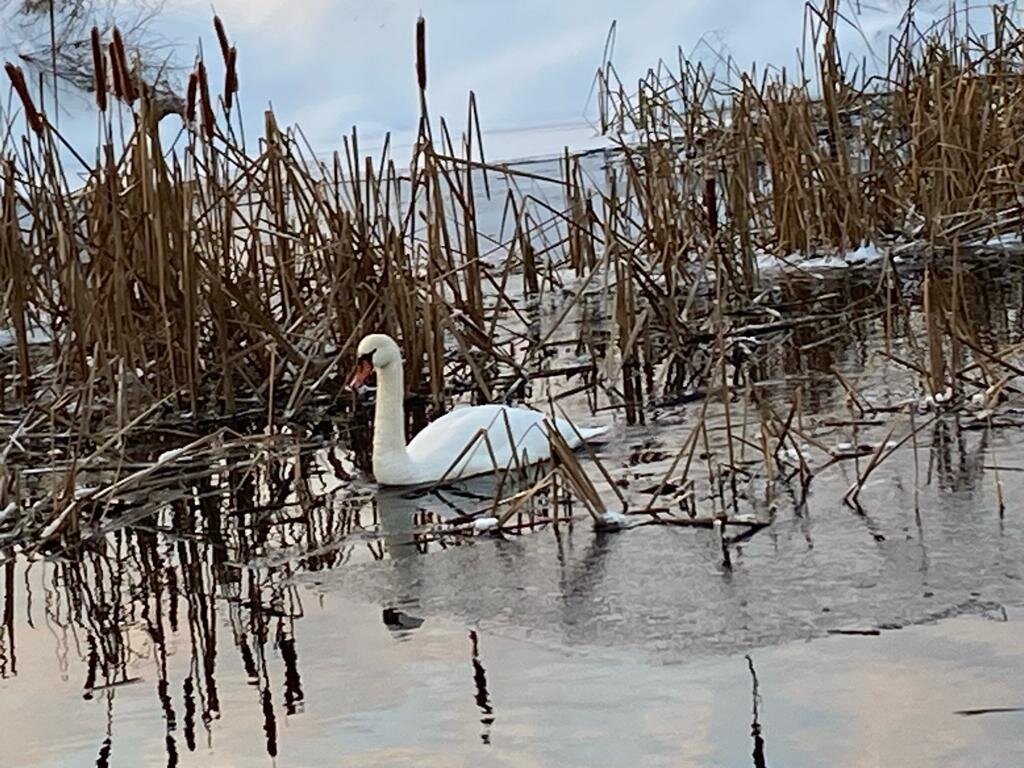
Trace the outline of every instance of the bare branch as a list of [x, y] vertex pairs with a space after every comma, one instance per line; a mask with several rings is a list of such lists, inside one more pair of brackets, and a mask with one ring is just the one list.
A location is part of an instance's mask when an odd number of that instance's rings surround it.
[[147, 88], [160, 119], [171, 114], [184, 115], [185, 106], [182, 69], [176, 62], [176, 47], [153, 31], [154, 24], [163, 10], [163, 0], [51, 0], [14, 0], [0, 0], [0, 17], [6, 23], [19, 59], [29, 72], [45, 73], [71, 90], [93, 95], [97, 91], [95, 54], [92, 31], [95, 26], [102, 41], [110, 42], [115, 27], [123, 39], [124, 60], [115, 65], [108, 61], [107, 76], [112, 78], [124, 65], [133, 80]]

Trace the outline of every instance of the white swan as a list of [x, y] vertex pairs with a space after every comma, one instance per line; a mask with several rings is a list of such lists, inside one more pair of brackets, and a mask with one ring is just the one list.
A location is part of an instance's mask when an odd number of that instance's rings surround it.
[[[372, 463], [373, 473], [379, 485], [416, 485], [489, 473], [520, 463], [531, 464], [550, 458], [550, 445], [546, 430], [551, 421], [545, 414], [531, 409], [490, 404], [458, 407], [428, 425], [407, 445], [405, 439], [404, 376], [401, 352], [396, 342], [386, 334], [370, 334], [361, 341], [357, 350], [358, 362], [349, 385], [355, 389], [361, 387], [374, 370], [377, 376]], [[553, 423], [571, 448], [606, 432], [606, 428], [574, 429], [568, 421], [556, 418]], [[486, 431], [487, 443], [479, 435]]]

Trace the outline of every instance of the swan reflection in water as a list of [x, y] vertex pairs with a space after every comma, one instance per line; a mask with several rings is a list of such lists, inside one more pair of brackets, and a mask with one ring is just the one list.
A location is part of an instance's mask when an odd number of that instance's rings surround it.
[[[416, 613], [421, 610], [421, 590], [424, 578], [422, 557], [435, 541], [441, 547], [448, 546], [444, 537], [439, 538], [428, 529], [431, 523], [469, 516], [492, 504], [496, 494], [506, 492], [509, 487], [491, 475], [461, 480], [457, 485], [429, 490], [414, 490], [391, 488], [377, 488], [373, 499], [382, 547], [378, 551], [382, 559], [386, 556], [392, 563], [392, 577], [391, 592], [395, 599], [382, 609], [382, 619], [398, 638], [405, 639], [425, 622]], [[516, 485], [511, 492], [520, 489]]]
[[[424, 518], [443, 519], [471, 514], [492, 501], [501, 490], [493, 476], [462, 480], [457, 487], [425, 492], [415, 492], [379, 488], [374, 497], [378, 523], [385, 550], [392, 563], [394, 601], [382, 609], [382, 620], [397, 640], [408, 640], [414, 631], [421, 627], [425, 620], [416, 614], [422, 609], [421, 599], [423, 554], [430, 545], [422, 533]], [[481, 642], [477, 631], [471, 629], [467, 631], [470, 648], [474, 701], [479, 711], [480, 742], [490, 744], [492, 727], [495, 721], [495, 711], [481, 654]]]

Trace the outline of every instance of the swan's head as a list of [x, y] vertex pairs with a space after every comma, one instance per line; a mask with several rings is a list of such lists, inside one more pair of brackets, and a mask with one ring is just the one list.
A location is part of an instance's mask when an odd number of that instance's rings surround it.
[[401, 351], [397, 343], [389, 336], [385, 334], [370, 334], [362, 339], [357, 349], [357, 364], [349, 385], [354, 389], [361, 387], [374, 370], [382, 370], [394, 365], [401, 365]]

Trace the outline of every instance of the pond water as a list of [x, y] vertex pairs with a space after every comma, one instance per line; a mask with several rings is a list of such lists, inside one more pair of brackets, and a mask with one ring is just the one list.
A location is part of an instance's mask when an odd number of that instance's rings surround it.
[[[258, 442], [246, 460], [203, 468], [186, 462], [110, 507], [70, 551], [0, 560], [0, 766], [274, 765], [841, 766], [1024, 766], [1024, 587], [1020, 410], [1013, 398], [989, 415], [907, 410], [921, 386], [899, 358], [918, 359], [913, 337], [894, 328], [877, 293], [878, 273], [803, 276], [783, 289], [776, 306], [799, 304], [812, 320], [757, 338], [735, 398], [704, 401], [702, 392], [661, 392], [632, 426], [612, 406], [591, 414], [585, 395], [560, 401], [574, 419], [611, 427], [596, 455], [609, 477], [583, 461], [605, 503], [644, 508], [700, 419], [708, 453], [721, 449], [726, 432], [740, 434], [736, 466], [757, 467], [761, 421], [743, 397], [755, 386], [784, 413], [798, 390], [802, 399], [797, 422], [816, 472], [806, 495], [782, 482], [768, 492], [754, 471], [733, 494], [734, 509], [768, 524], [744, 538], [704, 528], [646, 524], [614, 532], [595, 532], [583, 510], [555, 524], [538, 509], [518, 534], [474, 536], [437, 528], [436, 521], [487, 510], [496, 492], [494, 480], [475, 480], [435, 493], [382, 492], [353, 475], [347, 425], [322, 437]], [[1003, 346], [1021, 342], [1021, 281], [1011, 269], [966, 276], [960, 290], [975, 330]], [[587, 325], [588, 342], [553, 339], [547, 364], [554, 369], [610, 342], [597, 301], [567, 316], [539, 314], [543, 322]], [[864, 483], [857, 506], [841, 503], [869, 462], [849, 455], [849, 447], [878, 445], [919, 428], [916, 440], [886, 458]], [[724, 508], [695, 464], [701, 515]], [[554, 377], [535, 383], [537, 403], [576, 385]], [[684, 490], [665, 487], [658, 504], [677, 505]], [[856, 400], [878, 406], [873, 413], [856, 413]]]
[[[734, 649], [739, 638], [751, 634], [811, 635], [801, 618], [770, 602], [738, 621], [736, 600], [723, 599], [712, 563], [688, 589], [706, 595], [709, 611], [687, 617], [687, 601], [661, 601], [643, 617], [622, 615], [614, 551], [627, 540], [598, 540], [577, 530], [581, 552], [560, 565], [555, 547], [520, 561], [521, 550], [496, 541], [381, 566], [380, 578], [443, 591], [473, 588], [473, 575], [507, 579], [511, 605], [494, 604], [489, 617], [472, 623], [415, 600], [371, 603], [345, 593], [343, 585], [299, 588], [287, 610], [264, 606], [268, 644], [237, 630], [236, 619], [252, 605], [213, 600], [208, 613], [179, 604], [176, 631], [171, 613], [162, 617], [165, 636], [129, 631], [123, 684], [88, 689], [90, 636], [50, 615], [62, 612], [49, 568], [14, 569], [17, 650], [6, 646], [0, 694], [0, 766], [268, 765], [295, 766], [343, 765], [786, 766], [1013, 766], [1023, 764], [1021, 674], [1024, 669], [1024, 611], [1002, 609], [981, 595], [954, 606], [934, 597], [936, 615], [960, 615], [871, 636], [837, 636], [762, 646], [745, 656]], [[549, 556], [561, 582], [531, 570]], [[610, 562], [593, 578], [582, 567], [596, 557]], [[633, 598], [660, 591], [629, 582], [625, 588]], [[773, 613], [789, 627], [765, 627], [761, 613]], [[701, 558], [700, 549], [677, 548], [675, 559]], [[848, 587], [870, 593], [878, 588], [856, 579]], [[456, 569], [466, 575], [453, 586], [446, 581]], [[721, 650], [694, 640], [720, 640]], [[871, 630], [870, 622], [846, 628]]]
[[[733, 550], [728, 565], [712, 530], [650, 526], [599, 534], [583, 518], [518, 536], [426, 539], [418, 522], [494, 492], [485, 480], [465, 484], [458, 495], [364, 494], [346, 525], [267, 518], [263, 536], [238, 536], [226, 505], [219, 533], [144, 521], [108, 535], [71, 560], [0, 565], [4, 612], [0, 643], [0, 766], [271, 765], [658, 765], [1013, 766], [1022, 764], [1024, 641], [1023, 525], [1013, 506], [1001, 516], [985, 483], [924, 486], [917, 516], [898, 477], [914, 470], [895, 456], [861, 514], [833, 502], [851, 470], [840, 463], [822, 474], [800, 515], [786, 515]], [[602, 451], [608, 465], [636, 474], [636, 451], [626, 430]], [[1008, 466], [1021, 445], [1005, 431], [994, 452]], [[306, 543], [289, 549], [279, 528], [305, 527]], [[1004, 495], [1020, 499], [1020, 474], [1006, 471]]]

